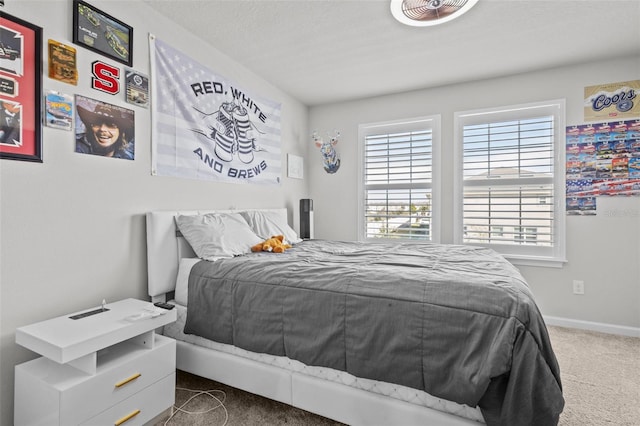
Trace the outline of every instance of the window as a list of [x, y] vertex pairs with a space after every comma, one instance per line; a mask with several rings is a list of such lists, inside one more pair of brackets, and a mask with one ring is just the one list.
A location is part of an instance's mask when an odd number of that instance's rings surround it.
[[434, 170], [434, 157], [438, 151], [440, 116], [364, 125], [359, 126], [359, 139], [361, 144], [360, 195], [360, 239], [402, 239], [420, 241], [438, 241], [439, 233], [436, 225], [437, 217], [438, 192], [435, 187], [438, 179]]
[[533, 227], [515, 227], [514, 232], [514, 241], [520, 244], [537, 244], [537, 228]]
[[553, 101], [546, 103], [530, 104], [504, 108], [456, 113], [455, 120], [456, 157], [458, 166], [455, 185], [456, 195], [454, 237], [456, 243], [484, 245], [493, 248], [517, 263], [534, 265], [564, 262], [564, 156], [565, 148], [564, 101]]

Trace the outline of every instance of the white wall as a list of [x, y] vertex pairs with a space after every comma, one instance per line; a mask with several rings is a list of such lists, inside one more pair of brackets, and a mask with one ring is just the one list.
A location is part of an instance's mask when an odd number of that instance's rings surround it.
[[[341, 169], [332, 176], [323, 171], [319, 151], [311, 149], [307, 163], [310, 179], [310, 193], [314, 203], [316, 238], [357, 240], [358, 124], [441, 114], [443, 169], [442, 203], [447, 214], [442, 219], [442, 243], [453, 242], [452, 200], [453, 184], [451, 170], [453, 163], [453, 112], [563, 98], [566, 98], [566, 124], [570, 125], [583, 123], [584, 86], [639, 79], [640, 75], [640, 56], [608, 60], [506, 77], [335, 104], [313, 107], [310, 111], [310, 128], [324, 131], [338, 129], [342, 136], [337, 148], [341, 156]], [[640, 197], [623, 198], [613, 197], [608, 199], [599, 197], [597, 217], [567, 217], [567, 263], [562, 269], [531, 267], [520, 268], [531, 287], [545, 316], [640, 328], [640, 238]], [[572, 295], [573, 279], [585, 280], [585, 295]]]
[[[136, 145], [135, 162], [74, 153], [74, 134], [70, 132], [44, 127], [43, 132], [43, 164], [0, 160], [1, 267], [0, 272], [0, 425], [11, 425], [13, 415], [13, 365], [34, 357], [34, 353], [15, 345], [15, 328], [100, 304], [103, 298], [109, 301], [130, 297], [146, 298], [145, 211], [157, 209], [173, 209], [267, 207], [289, 207], [291, 225], [297, 222], [298, 199], [308, 197], [308, 180], [286, 179], [286, 153], [305, 156], [309, 138], [307, 107], [222, 54], [213, 47], [219, 40], [202, 41], [158, 15], [141, 2], [119, 2], [94, 0], [90, 3], [134, 27], [133, 69], [149, 74], [148, 32], [154, 34], [225, 77], [263, 97], [282, 103], [282, 163], [284, 170], [281, 186], [223, 184], [174, 178], [150, 176], [150, 111], [125, 103], [123, 93], [113, 96], [90, 89], [90, 63], [97, 59], [115, 65], [122, 66], [77, 45], [79, 79], [77, 87], [48, 79], [47, 54], [43, 53], [43, 88], [90, 97], [134, 109], [136, 117]], [[43, 28], [44, 45], [49, 38], [71, 45], [72, 9], [70, 0], [21, 1], [9, 0], [1, 11], [28, 21]]]
[[[13, 416], [13, 366], [35, 356], [14, 343], [16, 327], [99, 304], [102, 299], [113, 300], [129, 297], [146, 298], [146, 262], [144, 213], [149, 210], [178, 208], [289, 207], [291, 224], [297, 225], [298, 198], [314, 198], [316, 238], [356, 239], [357, 207], [357, 124], [442, 113], [444, 165], [451, 164], [454, 111], [559, 98], [567, 98], [567, 124], [581, 124], [583, 86], [640, 78], [640, 58], [622, 58], [510, 77], [312, 108], [310, 113], [305, 106], [211, 47], [225, 40], [201, 41], [140, 3], [92, 0], [91, 3], [134, 27], [134, 69], [149, 74], [147, 34], [151, 32], [218, 72], [264, 97], [282, 102], [282, 163], [285, 167], [287, 152], [305, 157], [305, 180], [286, 179], [280, 187], [223, 184], [150, 176], [150, 112], [90, 89], [90, 63], [96, 59], [118, 64], [78, 46], [79, 84], [72, 86], [47, 79], [47, 60], [44, 54], [43, 88], [79, 94], [132, 108], [136, 110], [136, 158], [134, 162], [75, 154], [72, 132], [43, 128], [43, 164], [1, 160], [0, 167], [0, 425], [11, 425]], [[522, 268], [545, 315], [640, 327], [640, 197], [629, 199], [599, 199], [598, 217], [568, 217], [567, 226], [569, 263], [562, 269]], [[71, 44], [71, 0], [8, 0], [1, 10], [43, 27], [45, 44], [49, 38]], [[338, 147], [343, 163], [337, 174], [329, 175], [323, 171], [319, 152], [310, 146], [309, 129], [328, 130], [338, 129], [343, 133]], [[583, 279], [587, 288], [584, 297], [571, 295], [571, 279]], [[442, 237], [444, 242], [452, 241], [452, 219], [444, 217]], [[443, 204], [451, 207], [452, 181], [443, 181]]]

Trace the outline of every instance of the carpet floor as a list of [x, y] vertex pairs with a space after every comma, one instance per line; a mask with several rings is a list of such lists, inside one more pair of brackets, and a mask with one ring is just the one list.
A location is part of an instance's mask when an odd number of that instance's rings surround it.
[[[559, 422], [559, 426], [640, 426], [640, 339], [581, 330], [556, 327], [548, 327], [553, 348], [559, 361], [565, 401], [565, 407]], [[310, 426], [337, 425], [341, 423], [274, 401], [264, 398], [197, 376], [179, 370], [177, 375], [176, 406], [180, 406], [196, 394], [182, 389], [213, 390], [222, 390], [226, 396], [216, 392], [211, 394], [224, 401], [224, 409], [220, 407], [203, 414], [188, 414], [180, 411], [169, 420], [166, 426], [244, 426], [267, 425]], [[193, 412], [201, 412], [215, 407], [218, 403], [206, 394], [194, 398], [184, 409]], [[153, 426], [163, 426], [168, 418], [168, 413], [162, 420]]]

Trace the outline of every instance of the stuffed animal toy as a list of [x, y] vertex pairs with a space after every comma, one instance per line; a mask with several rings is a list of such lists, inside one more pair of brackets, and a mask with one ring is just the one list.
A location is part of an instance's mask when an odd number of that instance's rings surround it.
[[261, 243], [254, 245], [251, 249], [252, 252], [256, 252], [265, 251], [276, 253], [281, 253], [288, 249], [292, 247], [291, 245], [284, 243], [284, 235], [277, 235], [270, 238]]

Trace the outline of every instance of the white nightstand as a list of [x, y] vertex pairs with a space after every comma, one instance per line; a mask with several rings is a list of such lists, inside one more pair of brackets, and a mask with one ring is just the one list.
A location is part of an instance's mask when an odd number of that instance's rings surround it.
[[[143, 425], [174, 404], [175, 394], [176, 344], [174, 340], [155, 333], [155, 329], [176, 321], [176, 309], [151, 313], [156, 309], [151, 303], [135, 299], [128, 299], [105, 305], [106, 311], [98, 307], [16, 329], [16, 342], [43, 356], [15, 367], [15, 425], [117, 425]], [[75, 320], [69, 317], [93, 311], [97, 312]], [[138, 319], [139, 313], [148, 313]]]

